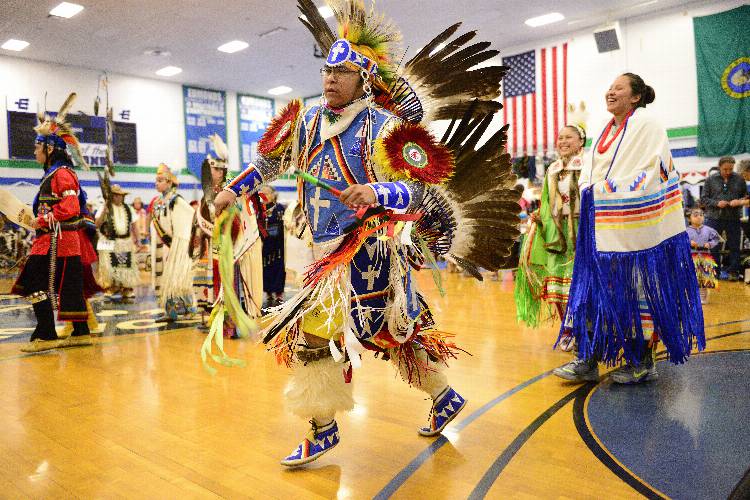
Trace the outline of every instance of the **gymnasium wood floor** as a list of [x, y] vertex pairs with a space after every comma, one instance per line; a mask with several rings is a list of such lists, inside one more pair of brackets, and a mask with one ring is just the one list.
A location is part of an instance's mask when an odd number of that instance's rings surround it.
[[[440, 329], [456, 334], [461, 346], [471, 353], [451, 363], [449, 382], [469, 400], [464, 411], [437, 440], [417, 436], [416, 429], [425, 422], [430, 403], [398, 378], [389, 363], [368, 357], [354, 377], [355, 411], [338, 417], [341, 434], [340, 446], [316, 462], [295, 470], [284, 469], [277, 461], [293, 449], [304, 434], [309, 424], [285, 413], [282, 395], [288, 374], [261, 348], [244, 341], [228, 341], [228, 354], [246, 360], [247, 367], [221, 368], [211, 377], [200, 364], [199, 349], [205, 335], [189, 327], [165, 331], [151, 321], [131, 322], [132, 328], [96, 338], [93, 346], [29, 355], [20, 353], [12, 329], [0, 330], [0, 384], [0, 498], [483, 498], [633, 498], [671, 494], [643, 481], [614, 455], [603, 453], [598, 438], [580, 430], [588, 422], [576, 417], [576, 407], [583, 407], [594, 385], [576, 385], [562, 382], [549, 372], [572, 358], [570, 354], [550, 349], [557, 329], [551, 325], [536, 331], [517, 326], [510, 273], [496, 281], [479, 282], [454, 274], [442, 274], [447, 295], [441, 299], [428, 272], [420, 272], [419, 279], [430, 298]], [[705, 309], [709, 351], [750, 351], [750, 287], [737, 283], [722, 283]], [[7, 296], [0, 298], [0, 326], [9, 326], [5, 318], [23, 309]], [[98, 315], [101, 321], [130, 319], [126, 312], [106, 312], [116, 306], [105, 306]], [[750, 423], [744, 418], [744, 428], [724, 429], [725, 434], [750, 435]], [[678, 370], [688, 370], [710, 356], [696, 356]], [[743, 472], [750, 463], [746, 456], [736, 457]], [[670, 377], [663, 375], [656, 383], [666, 388]], [[609, 385], [603, 369], [601, 387]], [[716, 491], [716, 497], [726, 497], [729, 491]]]

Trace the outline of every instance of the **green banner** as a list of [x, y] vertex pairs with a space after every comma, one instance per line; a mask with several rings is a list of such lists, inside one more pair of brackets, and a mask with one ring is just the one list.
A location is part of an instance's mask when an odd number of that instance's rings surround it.
[[697, 148], [699, 156], [720, 156], [750, 152], [750, 36], [748, 30], [750, 26], [750, 5], [744, 5], [735, 9], [713, 15], [693, 18], [696, 55], [699, 118]]

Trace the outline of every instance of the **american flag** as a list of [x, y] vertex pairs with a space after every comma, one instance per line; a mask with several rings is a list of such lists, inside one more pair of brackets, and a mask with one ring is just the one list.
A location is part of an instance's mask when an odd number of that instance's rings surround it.
[[542, 48], [503, 58], [501, 63], [510, 68], [503, 81], [504, 97], [504, 123], [510, 123], [507, 148], [513, 157], [528, 155], [532, 156], [553, 151], [559, 129], [567, 123], [567, 42], [562, 45]]

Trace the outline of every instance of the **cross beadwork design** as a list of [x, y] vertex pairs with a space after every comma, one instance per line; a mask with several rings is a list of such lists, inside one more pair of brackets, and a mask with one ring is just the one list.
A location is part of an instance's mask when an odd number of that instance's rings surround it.
[[321, 188], [317, 186], [315, 190], [315, 194], [309, 201], [310, 205], [312, 205], [314, 210], [313, 215], [313, 225], [315, 230], [319, 229], [318, 228], [319, 218], [319, 213], [321, 208], [325, 208], [330, 207], [330, 200], [321, 199]]
[[358, 314], [359, 314], [363, 334], [365, 338], [372, 336], [372, 316], [373, 312], [371, 307], [364, 306], [359, 309]]
[[345, 52], [346, 48], [344, 42], [340, 42], [332, 49], [332, 53], [334, 54], [334, 59], [337, 60], [342, 53]]
[[362, 278], [367, 281], [367, 291], [372, 291], [374, 288], [374, 281], [379, 277], [380, 273], [380, 268], [374, 268], [373, 265], [368, 265], [368, 271], [362, 273]]
[[389, 189], [385, 186], [381, 185], [377, 187], [377, 191], [383, 198], [382, 203], [384, 206], [388, 206], [389, 202], [389, 196], [391, 193]]

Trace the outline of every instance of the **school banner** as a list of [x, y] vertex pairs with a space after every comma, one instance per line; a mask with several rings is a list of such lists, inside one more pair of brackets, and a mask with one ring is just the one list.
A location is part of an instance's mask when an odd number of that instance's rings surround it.
[[215, 133], [219, 135], [226, 144], [227, 139], [226, 126], [226, 96], [224, 91], [213, 90], [187, 86], [183, 86], [185, 129], [187, 164], [189, 171], [199, 179], [201, 178], [201, 165], [207, 154], [212, 152], [209, 137]]
[[275, 112], [275, 108], [274, 99], [238, 94], [237, 99], [237, 107], [239, 134], [240, 160], [240, 169], [246, 168], [249, 163], [255, 161], [257, 154], [257, 146], [259, 141], [273, 117]]

